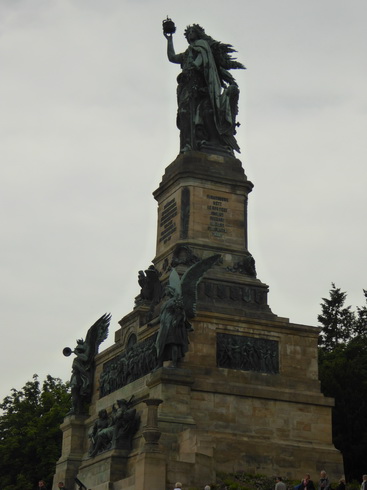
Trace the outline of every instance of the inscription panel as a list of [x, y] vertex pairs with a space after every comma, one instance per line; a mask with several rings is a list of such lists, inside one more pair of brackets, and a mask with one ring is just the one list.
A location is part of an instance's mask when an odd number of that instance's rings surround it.
[[227, 232], [226, 227], [226, 223], [225, 218], [228, 211], [228, 205], [229, 199], [225, 197], [219, 196], [212, 194], [207, 194], [208, 203], [207, 208], [209, 212], [209, 222], [208, 229], [214, 236], [221, 237]]
[[178, 213], [178, 209], [176, 199], [172, 198], [165, 204], [164, 204], [159, 224], [160, 233], [159, 234], [159, 242], [165, 244], [171, 240], [172, 236], [177, 230], [176, 218]]

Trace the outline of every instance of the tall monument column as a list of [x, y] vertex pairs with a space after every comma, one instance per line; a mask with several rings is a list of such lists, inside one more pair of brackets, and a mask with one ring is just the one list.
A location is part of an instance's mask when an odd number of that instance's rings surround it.
[[156, 256], [153, 262], [158, 271], [169, 271], [171, 267], [189, 266], [199, 259], [218, 253], [221, 255], [220, 266], [209, 270], [199, 287], [199, 305], [212, 309], [211, 305], [216, 304], [216, 311], [233, 311], [253, 313], [259, 312], [273, 316], [267, 302], [268, 287], [256, 278], [255, 261], [248, 249], [247, 214], [248, 196], [254, 186], [246, 177], [240, 160], [232, 157], [191, 151], [180, 155], [166, 169], [158, 189], [153, 194], [158, 203], [158, 219]]
[[233, 266], [235, 262], [248, 255], [247, 244], [247, 199], [254, 185], [246, 177], [240, 161], [238, 159], [208, 154], [200, 152], [188, 152], [181, 155], [166, 169], [159, 188], [154, 192], [154, 196], [158, 203], [158, 220], [156, 265], [159, 269], [174, 245], [183, 244], [195, 247], [197, 251], [210, 249], [215, 253], [227, 254], [224, 258], [226, 266]]

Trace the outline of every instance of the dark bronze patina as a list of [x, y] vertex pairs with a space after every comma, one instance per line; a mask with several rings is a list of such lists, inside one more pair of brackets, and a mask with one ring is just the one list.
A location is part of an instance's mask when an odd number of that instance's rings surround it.
[[132, 396], [129, 400], [121, 399], [117, 400], [117, 406], [113, 405], [111, 414], [108, 416], [107, 411], [103, 409], [99, 411], [97, 419], [89, 435], [91, 443], [89, 451], [89, 455], [93, 457], [100, 453], [110, 449], [120, 449], [131, 450], [132, 438], [139, 426], [140, 420], [140, 416], [136, 413], [136, 409], [131, 408]]
[[200, 25], [196, 24], [187, 27], [184, 34], [189, 44], [188, 50], [179, 54], [175, 53], [173, 42], [173, 34], [176, 29], [172, 20], [167, 18], [163, 23], [163, 33], [167, 41], [167, 53], [169, 61], [181, 65], [182, 71], [178, 76], [177, 99], [178, 104], [177, 125], [180, 131], [180, 153], [195, 150], [210, 153], [233, 156], [234, 151], [240, 152], [235, 136], [237, 126], [236, 117], [238, 110], [239, 89], [235, 80], [228, 70], [233, 69], [245, 69], [243, 65], [235, 60], [232, 55], [235, 51], [231, 45], [219, 42], [208, 36]]
[[94, 364], [94, 359], [98, 352], [99, 345], [107, 338], [111, 315], [105, 314], [93, 325], [89, 329], [85, 340], [81, 339], [77, 340], [77, 345], [73, 351], [67, 347], [63, 350], [64, 355], [69, 356], [73, 352], [76, 356], [73, 361], [72, 368], [72, 373], [70, 381], [72, 400], [72, 407], [69, 413], [78, 415], [86, 413], [88, 403], [90, 403], [93, 390]]
[[166, 288], [166, 295], [167, 299], [163, 305], [158, 318], [157, 318], [147, 326], [160, 325], [157, 337], [155, 344], [157, 353], [157, 368], [162, 367], [164, 361], [172, 360], [172, 367], [176, 367], [179, 360], [184, 357], [188, 349], [188, 332], [193, 330], [189, 320], [195, 317], [196, 313], [197, 291], [197, 287], [206, 271], [210, 269], [219, 259], [221, 255], [217, 254], [200, 261], [191, 266], [180, 279], [176, 269], [172, 269], [169, 278], [169, 282]]

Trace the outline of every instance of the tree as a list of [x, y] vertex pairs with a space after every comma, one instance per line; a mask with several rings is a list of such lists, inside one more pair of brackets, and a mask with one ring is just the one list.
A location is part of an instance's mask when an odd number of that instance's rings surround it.
[[62, 436], [60, 426], [66, 414], [70, 408], [70, 396], [68, 386], [59, 379], [48, 376], [41, 386], [37, 375], [33, 375], [33, 380], [27, 382], [21, 390], [12, 389], [9, 396], [5, 397], [0, 407], [3, 412], [0, 418], [0, 489], [5, 490], [32, 490], [40, 478], [51, 484], [56, 462], [60, 455]]
[[340, 450], [343, 456], [345, 474], [348, 481], [355, 479], [359, 480], [361, 475], [365, 473], [365, 456], [367, 450], [367, 343], [358, 336], [344, 345], [339, 345], [332, 351], [328, 352], [320, 349], [319, 356], [319, 374], [322, 392], [327, 396], [333, 397], [336, 405], [333, 409], [333, 442], [336, 448]]
[[[357, 315], [356, 326], [355, 330], [356, 334], [366, 339], [367, 335], [367, 306], [365, 305], [366, 306], [361, 307], [357, 307]], [[366, 304], [367, 304], [367, 290], [363, 290], [364, 295], [366, 300]]]
[[356, 314], [351, 310], [351, 306], [343, 307], [348, 293], [343, 292], [332, 283], [332, 288], [329, 292], [330, 294], [330, 298], [323, 298], [323, 304], [321, 302], [322, 314], [318, 315], [318, 320], [321, 324], [321, 332], [319, 338], [319, 344], [325, 351], [330, 351], [337, 347], [341, 343], [345, 343], [354, 335], [356, 328]]
[[[358, 307], [356, 312], [351, 311], [351, 306], [344, 307], [347, 295], [333, 284], [330, 293], [330, 299], [323, 298], [322, 314], [317, 317], [321, 325], [319, 356], [319, 375], [322, 392], [327, 396], [333, 397], [336, 405], [333, 409], [333, 440], [335, 447], [341, 451], [343, 455], [345, 473], [347, 480], [360, 479], [361, 474], [365, 473], [365, 455], [367, 451], [367, 345], [366, 341], [367, 321], [367, 306]], [[367, 298], [367, 291], [363, 290], [366, 300]]]

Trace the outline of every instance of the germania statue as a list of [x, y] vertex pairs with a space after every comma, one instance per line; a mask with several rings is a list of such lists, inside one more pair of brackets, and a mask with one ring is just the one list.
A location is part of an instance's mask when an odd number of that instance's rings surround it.
[[167, 54], [170, 62], [180, 64], [182, 69], [178, 76], [177, 99], [178, 104], [177, 125], [180, 131], [180, 153], [193, 150], [233, 156], [234, 151], [240, 152], [235, 136], [237, 127], [236, 118], [238, 111], [239, 90], [235, 80], [228, 70], [233, 69], [245, 69], [243, 65], [235, 60], [232, 55], [235, 51], [231, 45], [222, 43], [207, 35], [202, 27], [196, 23], [187, 27], [184, 34], [189, 44], [185, 52], [179, 54], [175, 53], [173, 42], [173, 34], [176, 29], [172, 20], [167, 18], [163, 23], [163, 32], [167, 42]]

